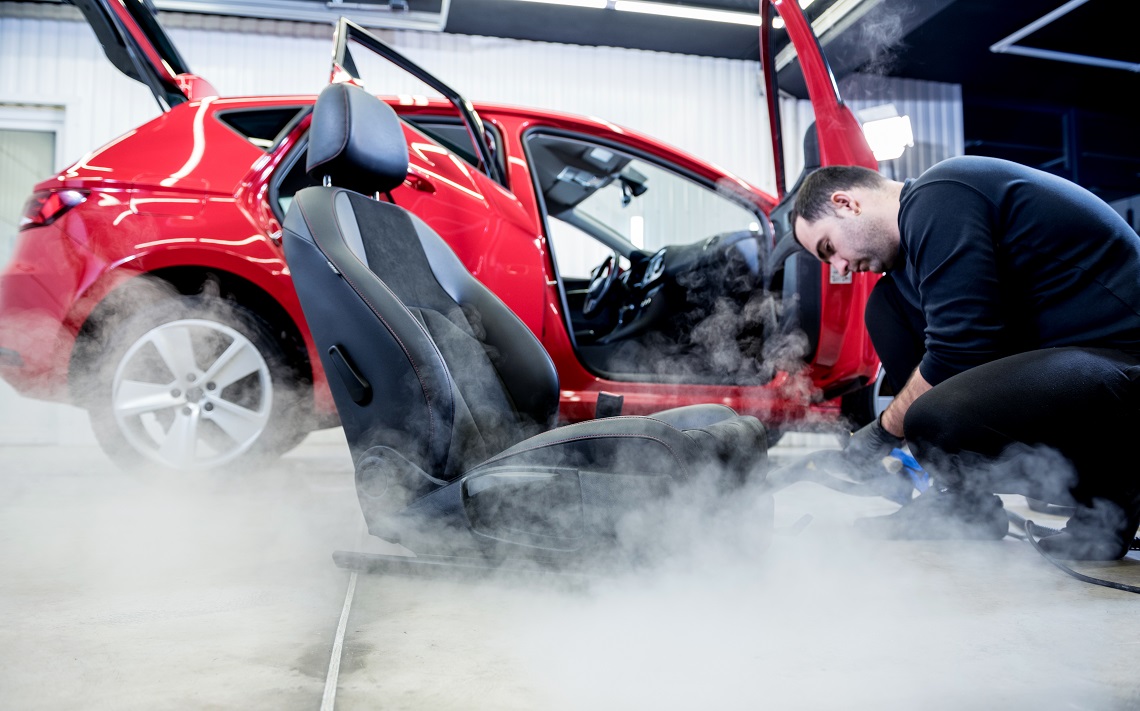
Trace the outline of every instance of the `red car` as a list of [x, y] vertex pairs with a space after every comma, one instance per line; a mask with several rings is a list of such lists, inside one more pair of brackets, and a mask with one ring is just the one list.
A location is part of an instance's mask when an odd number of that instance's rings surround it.
[[[788, 203], [652, 138], [602, 121], [547, 111], [472, 104], [365, 32], [341, 21], [333, 80], [361, 80], [349, 46], [368, 48], [417, 76], [445, 98], [388, 98], [404, 122], [411, 159], [409, 179], [391, 195], [443, 235], [472, 273], [503, 299], [544, 343], [559, 371], [565, 420], [591, 418], [600, 391], [623, 395], [625, 414], [638, 414], [699, 402], [719, 402], [763, 420], [773, 430], [808, 419], [833, 421], [843, 413], [862, 421], [878, 363], [861, 320], [874, 275], [839, 278], [808, 256], [786, 251]], [[150, 86], [166, 111], [37, 185], [27, 204], [15, 256], [0, 280], [0, 375], [25, 395], [86, 406], [103, 449], [122, 464], [204, 469], [283, 452], [315, 428], [336, 426], [336, 414], [282, 254], [279, 223], [293, 194], [310, 183], [303, 168], [312, 96], [223, 98], [189, 70], [159, 25], [147, 0], [76, 0], [116, 67]], [[777, 3], [813, 102], [821, 162], [877, 165], [851, 112], [841, 102], [808, 24], [795, 3]], [[780, 126], [773, 97], [773, 146], [781, 157]], [[764, 35], [765, 64], [774, 62], [774, 40]], [[767, 71], [769, 97], [777, 96], [774, 71]]]

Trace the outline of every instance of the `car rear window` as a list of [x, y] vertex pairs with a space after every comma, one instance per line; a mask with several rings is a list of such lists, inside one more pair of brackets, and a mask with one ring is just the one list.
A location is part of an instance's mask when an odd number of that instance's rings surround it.
[[[479, 165], [479, 158], [466, 125], [459, 118], [425, 116], [401, 116], [401, 119], [410, 124], [473, 166]], [[491, 142], [493, 152], [500, 165], [500, 169], [505, 172], [505, 165], [502, 153], [497, 147], [502, 145], [496, 128], [485, 122], [484, 127]]]
[[219, 119], [253, 144], [264, 150], [271, 147], [282, 130], [296, 117], [303, 107], [278, 107], [228, 111], [217, 114]]

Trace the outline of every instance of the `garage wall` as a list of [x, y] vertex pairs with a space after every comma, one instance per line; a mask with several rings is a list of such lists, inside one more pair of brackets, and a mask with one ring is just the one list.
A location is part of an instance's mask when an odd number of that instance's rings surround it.
[[[596, 48], [423, 32], [382, 32], [399, 50], [469, 97], [487, 101], [535, 106], [598, 116], [668, 141], [763, 186], [773, 183], [764, 166], [771, 164], [757, 62], [708, 58], [613, 48]], [[0, 17], [0, 104], [30, 104], [66, 107], [68, 122], [59, 168], [159, 112], [147, 89], [113, 70], [86, 23], [63, 20]], [[170, 34], [190, 66], [227, 95], [318, 92], [327, 81], [332, 29], [317, 28], [325, 37], [300, 37], [258, 33], [255, 20], [249, 32], [170, 27]], [[374, 87], [380, 94], [408, 91], [406, 86]]]

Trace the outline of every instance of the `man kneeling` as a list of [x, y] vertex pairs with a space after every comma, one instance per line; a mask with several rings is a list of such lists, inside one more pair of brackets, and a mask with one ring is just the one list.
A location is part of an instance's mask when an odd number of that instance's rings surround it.
[[[917, 179], [897, 183], [865, 168], [841, 166], [820, 169], [806, 179], [795, 202], [794, 236], [803, 248], [841, 272], [886, 272], [873, 290], [865, 311], [866, 326], [897, 396], [879, 419], [854, 433], [842, 456], [856, 469], [877, 466], [882, 457], [905, 440], [938, 484], [893, 515], [860, 520], [863, 531], [880, 538], [1002, 538], [1009, 527], [998, 493], [1014, 493], [1077, 508], [1062, 533], [1041, 540], [1044, 550], [1061, 558], [1106, 560], [1124, 557], [1140, 522], [1140, 472], [1126, 445], [1140, 428], [1140, 237], [1110, 206], [1079, 186], [1051, 174], [994, 158], [960, 157], [940, 162]], [[1044, 467], [997, 465], [1018, 453], [1053, 449], [1067, 459], [1075, 476], [1063, 480]]]

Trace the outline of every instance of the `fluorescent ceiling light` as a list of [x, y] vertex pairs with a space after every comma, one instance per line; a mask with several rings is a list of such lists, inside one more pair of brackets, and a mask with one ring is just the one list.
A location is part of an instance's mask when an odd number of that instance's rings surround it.
[[[561, 5], [593, 9], [612, 9], [618, 11], [657, 15], [685, 19], [726, 23], [757, 27], [761, 27], [761, 19], [758, 13], [739, 12], [713, 9], [691, 5], [671, 4], [641, 0], [520, 0], [528, 2]], [[815, 0], [799, 0], [801, 8], [807, 8]], [[778, 28], [784, 25], [778, 17], [772, 25]]]
[[608, 5], [608, 0], [523, 0], [527, 2], [562, 5], [592, 9], [605, 9]]
[[717, 10], [685, 5], [677, 5], [637, 0], [616, 0], [613, 5], [615, 10], [688, 19], [747, 25], [759, 27], [761, 23], [759, 13], [748, 13]]
[[[853, 22], [874, 7], [880, 4], [885, 0], [837, 0], [834, 4], [826, 8], [811, 24], [812, 30], [821, 43], [830, 41], [823, 36], [837, 24], [849, 19]], [[796, 58], [795, 47], [790, 43], [777, 54], [776, 61], [776, 70], [781, 71]]]
[[394, 9], [392, 4], [365, 4], [351, 0], [347, 1], [317, 2], [310, 0], [229, 0], [225, 3], [212, 0], [154, 0], [157, 9], [166, 11], [319, 23], [334, 23], [341, 14], [366, 27], [442, 31], [447, 22], [451, 0], [442, 0], [439, 12], [430, 12], [407, 9], [402, 10]]

